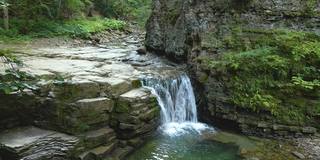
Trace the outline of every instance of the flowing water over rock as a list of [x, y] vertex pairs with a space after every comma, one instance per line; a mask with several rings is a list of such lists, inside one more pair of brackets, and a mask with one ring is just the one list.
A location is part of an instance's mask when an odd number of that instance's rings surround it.
[[175, 79], [162, 80], [160, 79], [146, 79], [143, 84], [148, 87], [153, 89], [154, 94], [156, 94], [162, 110], [162, 123], [178, 122], [179, 123], [187, 121], [192, 122], [198, 122], [197, 116], [197, 112], [194, 95], [190, 80], [185, 74], [184, 74]]
[[172, 78], [145, 78], [143, 81], [143, 85], [151, 90], [156, 96], [161, 109], [162, 126], [159, 129], [161, 134], [154, 137], [149, 141], [139, 150], [132, 155], [129, 159], [132, 160], [172, 160], [180, 159], [187, 160], [216, 160], [214, 159], [234, 160], [238, 159], [237, 153], [238, 147], [234, 145], [218, 143], [220, 142], [209, 141], [202, 135], [207, 134], [214, 135], [215, 133], [214, 129], [205, 124], [198, 122], [197, 115], [197, 108], [194, 94], [190, 79], [185, 73], [180, 75], [176, 75]]
[[213, 129], [209, 127], [205, 124], [198, 122], [197, 113], [197, 108], [194, 94], [191, 82], [188, 76], [183, 73], [183, 74], [176, 76], [172, 78], [159, 79], [155, 78], [148, 78], [144, 79], [143, 84], [146, 87], [152, 90], [152, 91], [157, 97], [158, 102], [161, 108], [161, 113], [162, 125], [160, 129], [165, 133], [172, 136], [176, 135], [180, 135], [187, 132], [191, 131], [199, 133], [204, 130], [209, 130], [213, 131]]

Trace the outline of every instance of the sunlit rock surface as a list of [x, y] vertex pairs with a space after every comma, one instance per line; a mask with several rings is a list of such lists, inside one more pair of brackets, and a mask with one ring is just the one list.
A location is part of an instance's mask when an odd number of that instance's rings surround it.
[[[37, 88], [29, 94], [15, 94], [1, 97], [10, 101], [0, 101], [2, 109], [0, 120], [0, 124], [11, 124], [9, 125], [1, 125], [0, 140], [0, 158], [13, 160], [17, 159], [34, 160], [54, 159], [68, 160], [72, 158], [78, 158], [84, 160], [92, 160], [108, 158], [113, 159], [124, 158], [133, 151], [135, 147], [140, 146], [144, 141], [157, 127], [160, 114], [160, 110], [154, 96], [148, 89], [143, 88], [140, 82], [140, 78], [152, 75], [161, 77], [163, 73], [176, 74], [176, 68], [181, 67], [151, 54], [139, 55], [136, 51], [140, 42], [133, 37], [127, 36], [118, 43], [112, 43], [96, 46], [53, 46], [31, 47], [25, 46], [16, 48], [18, 55], [24, 63], [19, 69], [38, 77]], [[32, 127], [16, 128], [25, 125], [38, 127]], [[25, 114], [18, 114], [22, 111], [26, 110]], [[0, 72], [5, 69], [1, 66]]]

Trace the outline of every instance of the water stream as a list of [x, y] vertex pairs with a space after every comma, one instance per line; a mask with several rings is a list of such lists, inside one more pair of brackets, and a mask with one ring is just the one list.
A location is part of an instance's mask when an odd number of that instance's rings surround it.
[[129, 158], [129, 160], [221, 160], [234, 160], [238, 159], [237, 153], [238, 147], [233, 145], [224, 144], [207, 140], [204, 135], [211, 135], [215, 134], [215, 130], [211, 127], [203, 123], [198, 122], [197, 113], [197, 108], [193, 88], [189, 78], [185, 73], [168, 78], [145, 78], [143, 81], [143, 85], [151, 90], [156, 97], [161, 108], [161, 125], [159, 128], [159, 132], [140, 149], [134, 153]]
[[203, 123], [198, 123], [197, 112], [197, 108], [194, 94], [190, 79], [186, 74], [182, 74], [171, 78], [160, 79], [154, 78], [148, 78], [144, 79], [143, 84], [144, 86], [149, 88], [157, 98], [159, 104], [161, 108], [161, 120], [162, 124], [160, 130], [167, 134], [171, 136], [177, 136], [189, 132], [197, 132], [199, 133], [204, 130], [214, 130]]

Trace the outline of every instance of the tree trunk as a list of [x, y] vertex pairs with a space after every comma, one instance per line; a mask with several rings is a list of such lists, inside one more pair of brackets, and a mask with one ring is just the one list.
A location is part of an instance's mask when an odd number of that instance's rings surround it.
[[4, 20], [4, 26], [5, 30], [9, 30], [9, 17], [8, 8], [9, 7], [5, 6], [3, 8], [4, 14], [4, 18], [3, 16]]

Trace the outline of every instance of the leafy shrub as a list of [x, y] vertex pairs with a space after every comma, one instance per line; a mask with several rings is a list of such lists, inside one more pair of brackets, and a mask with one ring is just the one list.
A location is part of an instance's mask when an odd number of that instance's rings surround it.
[[25, 34], [20, 33], [18, 30], [23, 23], [19, 20], [15, 19], [12, 23], [16, 26], [7, 31], [0, 29], [1, 34], [0, 39], [4, 39], [3, 40], [12, 38], [13, 39], [21, 38], [22, 39], [26, 39], [29, 37], [42, 37], [65, 36], [69, 36], [87, 38], [90, 34], [107, 30], [120, 30], [127, 26], [125, 22], [113, 19], [99, 18], [95, 19], [81, 19], [75, 20], [57, 21], [53, 21], [46, 19], [39, 21], [30, 21], [30, 30]]
[[[320, 114], [320, 106], [317, 102], [320, 98], [320, 37], [314, 34], [306, 32], [299, 32], [284, 30], [249, 31], [241, 30], [242, 34], [235, 34], [226, 41], [230, 49], [224, 54], [218, 58], [212, 59], [208, 57], [201, 57], [197, 59], [201, 62], [203, 68], [210, 70], [216, 74], [218, 78], [222, 80], [230, 94], [230, 103], [242, 108], [248, 109], [258, 113], [268, 111], [280, 120], [287, 121], [291, 119], [291, 123], [301, 124], [311, 117]], [[252, 32], [254, 37], [249, 37]], [[241, 41], [241, 39], [247, 39], [247, 41]], [[312, 112], [307, 111], [312, 109]], [[296, 99], [300, 100], [298, 103]]]
[[318, 79], [316, 79], [312, 81], [306, 81], [302, 79], [304, 78], [297, 76], [299, 77], [294, 76], [293, 78], [292, 76], [292, 81], [295, 86], [308, 90], [312, 90], [319, 89], [320, 87], [320, 80]]

